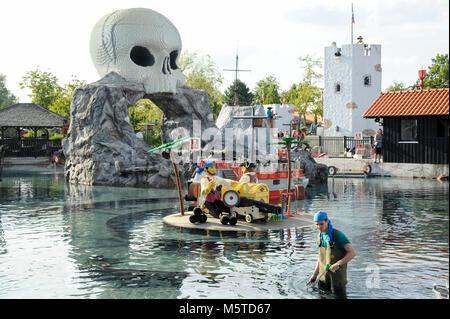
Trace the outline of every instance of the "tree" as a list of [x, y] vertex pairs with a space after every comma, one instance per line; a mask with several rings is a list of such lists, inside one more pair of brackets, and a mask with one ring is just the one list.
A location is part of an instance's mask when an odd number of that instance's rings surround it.
[[149, 145], [156, 146], [161, 144], [161, 128], [160, 124], [162, 120], [162, 112], [151, 100], [147, 99], [141, 99], [134, 105], [128, 108], [128, 112], [130, 120], [135, 132], [139, 132], [141, 128], [140, 123], [145, 123], [154, 124], [156, 119], [159, 124], [151, 130], [151, 136], [146, 136], [146, 140]]
[[23, 80], [20, 84], [21, 88], [23, 89], [27, 88], [31, 90], [31, 94], [29, 94], [32, 102], [52, 111], [66, 118], [70, 118], [70, 106], [73, 92], [77, 87], [85, 84], [85, 82], [73, 76], [70, 82], [62, 86], [58, 83], [59, 79], [50, 72], [46, 72], [36, 69], [37, 70], [28, 71], [22, 79]]
[[304, 81], [297, 84], [293, 84], [290, 89], [286, 94], [288, 102], [294, 104], [295, 109], [304, 114], [308, 113], [312, 113], [316, 116], [323, 116], [322, 92], [321, 88]]
[[254, 90], [254, 97], [253, 102], [260, 104], [281, 104], [280, 88], [278, 83], [275, 77], [270, 75], [256, 83], [256, 86]]
[[323, 76], [320, 71], [316, 71], [316, 68], [322, 68], [321, 58], [315, 59], [307, 55], [303, 57], [299, 57], [301, 64], [301, 68], [305, 70], [304, 78], [297, 84], [293, 84], [286, 94], [288, 102], [293, 104], [296, 109], [304, 114], [311, 113], [315, 115], [315, 119], [317, 120], [317, 116], [323, 116], [323, 104], [322, 89], [316, 84]]
[[19, 102], [18, 98], [11, 93], [6, 87], [6, 76], [2, 74], [0, 74], [0, 109], [15, 104]]
[[322, 60], [321, 58], [317, 58], [317, 59], [310, 57], [308, 53], [306, 56], [303, 56], [299, 57], [299, 59], [301, 63], [301, 68], [305, 70], [304, 81], [311, 85], [315, 85], [317, 81], [323, 78], [323, 74], [316, 71], [315, 68], [323, 69], [322, 68]]
[[31, 89], [31, 94], [29, 94], [30, 99], [31, 97], [31, 102], [39, 105], [47, 109], [52, 105], [57, 98], [56, 92], [58, 85], [58, 78], [49, 72], [45, 72], [38, 69], [30, 71], [29, 70], [23, 78], [22, 77], [23, 82], [19, 83], [22, 89], [26, 88]]
[[424, 80], [425, 89], [432, 88], [449, 88], [449, 58], [448, 54], [437, 54], [437, 56], [432, 59], [432, 65], [428, 67], [428, 71], [426, 76]]
[[56, 86], [54, 91], [49, 93], [50, 95], [54, 96], [53, 102], [49, 109], [54, 112], [61, 115], [66, 118], [70, 118], [70, 107], [73, 91], [79, 86], [85, 85], [85, 82], [77, 79], [72, 75], [72, 80], [67, 84], [63, 86]]
[[392, 84], [386, 89], [387, 92], [394, 91], [408, 90], [408, 88], [403, 82], [399, 82], [394, 80]]
[[223, 82], [223, 79], [215, 64], [209, 55], [201, 55], [198, 51], [194, 52], [184, 51], [181, 55], [178, 62], [180, 69], [186, 77], [186, 81], [185, 85], [193, 88], [206, 91], [208, 94], [211, 107], [215, 118], [217, 117], [224, 102], [223, 96], [220, 90], [220, 86]]
[[237, 81], [235, 80], [232, 85], [229, 86], [224, 93], [224, 102], [230, 105], [234, 105], [235, 103], [235, 87], [237, 88], [236, 89], [238, 101], [237, 105], [246, 106], [247, 106], [251, 105], [254, 97], [253, 93], [250, 90], [245, 83], [237, 79]]

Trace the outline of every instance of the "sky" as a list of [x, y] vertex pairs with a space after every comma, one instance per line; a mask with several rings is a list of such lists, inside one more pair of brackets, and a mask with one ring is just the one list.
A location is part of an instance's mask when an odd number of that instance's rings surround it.
[[49, 71], [59, 79], [61, 85], [68, 83], [73, 76], [88, 83], [95, 82], [100, 78], [96, 71], [89, 54], [89, 41], [92, 28], [101, 17], [117, 9], [140, 7], [153, 9], [167, 17], [177, 28], [181, 36], [184, 50], [210, 56], [223, 77], [222, 91], [232, 84], [235, 74], [222, 69], [234, 69], [237, 50], [239, 55], [239, 68], [252, 71], [239, 73], [239, 78], [252, 90], [258, 81], [270, 75], [276, 78], [282, 90], [287, 90], [294, 83], [298, 83], [304, 75], [298, 58], [307, 54], [316, 58], [323, 58], [324, 48], [334, 41], [339, 46], [351, 43], [351, 4], [353, 3], [355, 21], [354, 28], [354, 43], [360, 34], [366, 43], [382, 45], [382, 91], [395, 81], [403, 82], [408, 86], [416, 82], [418, 70], [429, 66], [436, 55], [449, 52], [449, 0], [275, 0], [229, 0], [225, 1], [209, 0], [129, 0], [61, 1], [51, 0], [29, 1], [0, 1], [0, 73], [7, 76], [6, 87], [24, 103], [30, 101], [28, 89], [20, 89], [19, 83], [26, 72], [38, 68], [43, 71]]

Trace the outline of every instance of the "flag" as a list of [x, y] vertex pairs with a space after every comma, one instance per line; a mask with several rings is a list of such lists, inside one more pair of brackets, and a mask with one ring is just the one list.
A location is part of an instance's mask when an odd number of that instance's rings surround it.
[[264, 102], [265, 98], [264, 93], [264, 89], [262, 92], [262, 102]]
[[351, 23], [354, 24], [355, 24], [354, 16], [353, 7], [352, 5], [352, 18]]

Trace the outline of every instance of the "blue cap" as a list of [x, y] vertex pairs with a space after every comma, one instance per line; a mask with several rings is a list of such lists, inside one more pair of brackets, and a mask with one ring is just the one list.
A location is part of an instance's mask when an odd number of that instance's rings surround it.
[[327, 212], [319, 211], [314, 215], [314, 220], [315, 222], [322, 221], [328, 219], [328, 217], [326, 213]]
[[208, 161], [210, 162], [205, 162], [204, 166], [202, 167], [204, 168], [211, 167], [215, 165], [215, 164], [216, 163], [212, 162]]

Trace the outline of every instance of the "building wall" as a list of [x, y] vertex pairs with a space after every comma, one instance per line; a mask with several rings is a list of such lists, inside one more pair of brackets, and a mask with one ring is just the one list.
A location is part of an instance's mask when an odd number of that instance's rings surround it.
[[[341, 49], [341, 56], [336, 58], [335, 53], [338, 48], [334, 46], [325, 47], [324, 71], [324, 104], [325, 136], [353, 136], [357, 132], [361, 132], [365, 136], [370, 136], [375, 134], [377, 126], [373, 119], [363, 119], [362, 115], [364, 112], [378, 96], [381, 91], [381, 45], [374, 45], [354, 44], [352, 45], [343, 45]], [[370, 85], [364, 85], [364, 79], [367, 75], [370, 79]], [[340, 86], [340, 92], [335, 91], [338, 83]]]
[[[415, 118], [409, 117], [389, 117], [383, 118], [383, 162], [388, 163], [410, 163], [433, 164], [448, 164], [448, 146], [449, 142], [448, 131], [448, 116], [424, 116]], [[417, 141], [405, 143], [401, 141], [401, 120], [406, 118], [417, 119]], [[437, 128], [438, 126], [437, 120], [446, 123], [446, 130], [443, 136], [438, 134]]]

